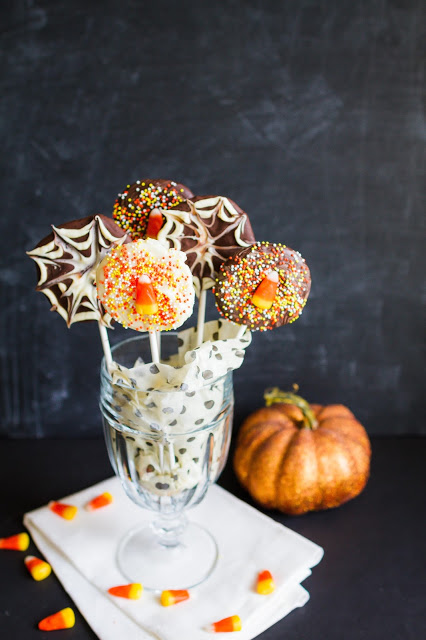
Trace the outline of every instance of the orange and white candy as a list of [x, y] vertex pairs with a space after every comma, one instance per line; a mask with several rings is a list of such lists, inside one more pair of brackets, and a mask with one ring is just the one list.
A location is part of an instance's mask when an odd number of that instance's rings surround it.
[[41, 620], [38, 624], [38, 629], [45, 631], [54, 631], [64, 629], [72, 628], [75, 623], [75, 614], [71, 608], [67, 607]]
[[25, 557], [24, 562], [26, 567], [30, 573], [34, 580], [39, 581], [43, 580], [48, 577], [51, 573], [52, 569], [49, 563], [34, 556], [29, 555]]
[[116, 586], [108, 589], [108, 593], [114, 596], [128, 599], [137, 600], [142, 596], [143, 588], [140, 583], [131, 583], [129, 584]]
[[166, 607], [174, 605], [187, 600], [191, 597], [188, 590], [166, 590], [161, 593], [160, 599], [162, 606]]
[[271, 308], [275, 299], [279, 280], [279, 276], [278, 272], [274, 270], [269, 270], [256, 289], [251, 299], [251, 303], [257, 307], [266, 310]]
[[51, 501], [48, 505], [49, 509], [54, 513], [62, 518], [66, 520], [72, 520], [76, 516], [78, 509], [76, 506], [63, 503], [55, 501]]
[[103, 492], [103, 493], [95, 497], [89, 502], [84, 506], [87, 511], [93, 511], [104, 507], [110, 505], [113, 501], [113, 496], [108, 492]]
[[18, 533], [20, 534], [13, 535], [9, 537], [4, 538], [0, 538], [0, 549], [4, 549], [13, 550], [23, 551], [27, 550], [30, 542], [29, 534], [25, 533]]
[[158, 234], [161, 229], [163, 225], [163, 215], [159, 209], [153, 209], [149, 214], [147, 227], [146, 234], [147, 237], [153, 239], [157, 239]]
[[217, 633], [228, 632], [234, 632], [242, 630], [242, 623], [240, 617], [236, 614], [213, 623], [206, 628], [206, 631]]
[[269, 570], [260, 571], [257, 577], [256, 592], [262, 595], [267, 595], [272, 593], [275, 589], [275, 585], [274, 580]]
[[191, 271], [185, 263], [186, 255], [182, 252], [172, 248], [168, 249], [160, 241], [149, 238], [113, 248], [100, 264], [96, 274], [98, 297], [104, 307], [113, 318], [124, 326], [139, 331], [158, 331], [174, 329], [182, 325], [192, 313], [195, 297]]

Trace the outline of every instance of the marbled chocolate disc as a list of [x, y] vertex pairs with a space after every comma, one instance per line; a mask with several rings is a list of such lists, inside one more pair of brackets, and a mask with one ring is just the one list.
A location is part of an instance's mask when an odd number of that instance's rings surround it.
[[113, 210], [113, 217], [117, 224], [127, 232], [133, 240], [145, 239], [149, 215], [153, 209], [171, 209], [184, 202], [188, 198], [193, 197], [193, 193], [184, 185], [170, 180], [158, 179], [141, 179], [126, 187], [118, 196], [115, 202]]
[[256, 241], [247, 214], [234, 202], [230, 199], [222, 196], [197, 196], [167, 211], [162, 210], [165, 220], [164, 224], [158, 235], [158, 240], [167, 241], [169, 245], [186, 253], [187, 257], [187, 262], [192, 272], [195, 289], [198, 295], [201, 290], [213, 287], [216, 276], [221, 264], [230, 257]]
[[76, 220], [57, 226], [52, 225], [53, 232], [39, 242], [35, 248], [27, 253], [36, 263], [38, 271], [38, 283], [36, 289], [45, 294], [52, 304], [52, 310], [56, 311], [64, 318], [68, 327], [75, 322], [91, 320], [100, 321], [106, 326], [111, 327], [111, 317], [100, 304], [97, 298], [95, 276], [98, 265], [111, 248], [130, 241], [127, 235], [112, 219], [102, 215], [95, 215]]
[[[217, 309], [223, 317], [238, 324], [245, 324], [252, 330], [267, 330], [293, 322], [301, 315], [310, 291], [311, 281], [309, 268], [300, 253], [281, 244], [274, 244], [266, 242], [258, 242], [222, 264], [217, 277], [214, 290]], [[278, 273], [278, 282], [275, 295], [271, 307], [266, 309], [259, 308], [252, 300], [259, 286], [272, 271]]]

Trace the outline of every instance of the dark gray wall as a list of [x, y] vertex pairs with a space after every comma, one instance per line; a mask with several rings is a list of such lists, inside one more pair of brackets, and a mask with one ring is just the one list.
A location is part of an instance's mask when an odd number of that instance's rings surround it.
[[1, 324], [1, 433], [13, 436], [72, 436], [100, 434], [97, 394], [100, 345], [94, 323], [67, 328], [42, 295], [35, 293], [34, 266], [24, 253], [49, 231], [49, 226], [97, 212], [110, 213], [115, 195], [125, 184], [143, 176], [173, 178], [187, 183], [195, 193], [228, 194], [250, 214], [257, 238], [283, 242], [302, 251], [313, 273], [312, 294], [302, 318], [290, 327], [254, 336], [254, 343], [236, 380], [237, 421], [262, 403], [262, 389], [274, 383], [286, 388], [296, 381], [310, 401], [346, 403], [373, 433], [424, 433], [423, 347], [425, 163], [424, 83], [425, 1], [306, 1], [139, 2], [37, 1], [2, 3], [2, 45], [5, 62], [2, 81], [2, 101]]

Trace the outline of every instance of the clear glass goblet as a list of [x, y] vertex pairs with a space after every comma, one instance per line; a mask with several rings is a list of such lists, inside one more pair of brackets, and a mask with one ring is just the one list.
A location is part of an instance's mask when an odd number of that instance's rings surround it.
[[[130, 384], [116, 376], [113, 381], [103, 360], [101, 368], [101, 392], [100, 403], [107, 447], [111, 463], [127, 495], [137, 504], [156, 514], [149, 526], [145, 524], [128, 532], [120, 543], [117, 553], [118, 567], [129, 582], [141, 582], [147, 590], [187, 589], [202, 583], [213, 572], [218, 556], [217, 543], [210, 533], [200, 525], [187, 521], [186, 510], [201, 502], [210, 484], [217, 480], [227, 460], [232, 429], [233, 403], [232, 371], [219, 378], [210, 380], [195, 392], [173, 387], [165, 390], [141, 389], [133, 378]], [[114, 363], [130, 369], [138, 362], [152, 362], [148, 336], [143, 334], [121, 342], [112, 349]], [[161, 362], [172, 362], [178, 350], [177, 334], [169, 332], [161, 336]], [[159, 424], [158, 409], [153, 422], [151, 413], [156, 406], [165, 407], [164, 424]], [[169, 406], [175, 411], [177, 418], [170, 421]]]

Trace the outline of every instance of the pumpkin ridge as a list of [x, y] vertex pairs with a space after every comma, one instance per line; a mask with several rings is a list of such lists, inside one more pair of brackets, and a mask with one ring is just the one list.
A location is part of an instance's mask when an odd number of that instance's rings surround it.
[[[352, 463], [352, 467], [355, 474], [360, 478], [362, 474], [359, 466], [357, 457], [354, 454], [351, 447], [347, 447], [345, 441], [344, 434], [339, 434], [338, 432], [332, 431], [326, 429], [322, 429], [323, 433], [326, 432], [330, 436], [334, 438], [344, 446], [347, 454]], [[353, 496], [348, 492], [349, 494], [346, 499], [345, 502], [349, 500]], [[358, 441], [357, 444], [361, 444]]]
[[[371, 455], [371, 448], [369, 444], [368, 440], [364, 441], [348, 434], [343, 432], [339, 432], [339, 430], [335, 430], [321, 425], [321, 431], [333, 435], [337, 435], [341, 438], [347, 441], [347, 443], [356, 444], [362, 447], [366, 454], [369, 456]], [[362, 425], [357, 422], [358, 425], [362, 427]]]
[[[248, 480], [250, 473], [250, 468], [254, 457], [257, 453], [258, 449], [271, 437], [272, 437], [281, 431], [280, 425], [277, 425], [275, 429], [269, 433], [261, 432], [255, 435], [254, 439], [250, 442], [245, 442], [245, 437], [252, 431], [251, 427], [241, 438], [238, 438], [237, 447], [234, 456], [234, 467], [237, 475], [243, 485], [248, 489]], [[242, 446], [245, 449], [247, 458], [243, 460], [244, 464], [243, 470], [240, 463], [235, 465], [235, 460], [240, 459], [240, 450]]]
[[294, 442], [296, 436], [299, 436], [300, 430], [295, 426], [295, 431], [292, 437], [290, 438], [283, 456], [282, 456], [280, 464], [278, 470], [277, 475], [274, 482], [276, 495], [280, 494], [279, 493], [279, 487], [280, 479], [282, 475], [284, 467], [292, 446], [293, 446]]
[[[282, 450], [280, 454], [282, 457], [279, 465], [276, 470], [276, 474], [275, 478], [271, 478], [271, 484], [273, 488], [274, 495], [276, 495], [277, 488], [276, 484], [280, 477], [282, 460], [286, 457], [287, 453], [294, 438], [294, 436], [298, 434], [297, 428], [295, 428], [294, 433], [290, 435], [289, 440], [285, 442]], [[261, 458], [273, 438], [277, 436], [286, 436], [285, 431], [279, 430], [274, 433], [270, 433], [255, 450], [256, 452], [254, 467], [256, 464], [256, 459]], [[257, 494], [257, 481], [254, 487], [250, 486], [250, 472], [249, 471], [248, 478], [249, 478], [248, 487], [249, 492], [265, 507], [274, 506], [263, 497], [261, 500]], [[253, 475], [251, 480], [258, 480]]]

